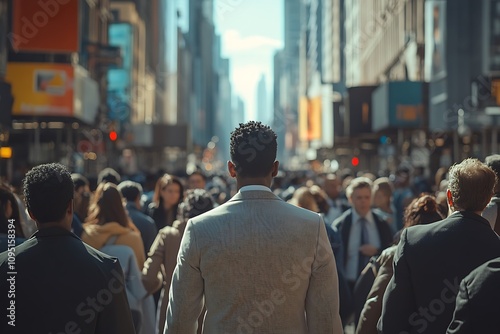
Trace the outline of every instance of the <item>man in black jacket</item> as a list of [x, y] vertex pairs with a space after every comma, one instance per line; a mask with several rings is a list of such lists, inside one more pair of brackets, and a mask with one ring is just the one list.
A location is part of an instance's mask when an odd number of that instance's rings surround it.
[[8, 251], [0, 254], [0, 308], [7, 311], [7, 317], [0, 323], [0, 333], [102, 333], [131, 334], [135, 333], [124, 285], [123, 273], [117, 259], [108, 256], [83, 243], [80, 239], [70, 232], [73, 215], [73, 204], [74, 186], [69, 172], [61, 164], [46, 164], [35, 167], [27, 173], [23, 183], [25, 199], [29, 215], [36, 223], [39, 230], [28, 240], [15, 248], [9, 247]]
[[453, 319], [447, 330], [447, 334], [461, 334], [488, 333], [500, 329], [500, 302], [500, 290], [498, 282], [500, 281], [500, 257], [487, 262], [474, 270], [467, 277], [462, 280], [459, 293], [456, 300], [456, 306]]
[[377, 327], [383, 333], [445, 333], [452, 319], [456, 298], [461, 280], [474, 269], [487, 261], [500, 256], [500, 240], [491, 228], [487, 220], [480, 215], [490, 200], [495, 182], [495, 173], [487, 166], [476, 159], [467, 159], [450, 168], [447, 198], [452, 214], [443, 220], [435, 223], [410, 227], [404, 230], [394, 258], [394, 275], [389, 284], [384, 296], [382, 314]]

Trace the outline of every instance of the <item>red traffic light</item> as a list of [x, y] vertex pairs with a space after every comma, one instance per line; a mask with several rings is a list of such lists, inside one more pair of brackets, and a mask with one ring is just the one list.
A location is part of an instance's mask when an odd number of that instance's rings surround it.
[[351, 160], [352, 167], [353, 166], [355, 167], [359, 165], [359, 159], [358, 157], [353, 157]]
[[109, 139], [112, 141], [116, 141], [118, 137], [118, 135], [116, 131], [110, 131], [109, 134]]

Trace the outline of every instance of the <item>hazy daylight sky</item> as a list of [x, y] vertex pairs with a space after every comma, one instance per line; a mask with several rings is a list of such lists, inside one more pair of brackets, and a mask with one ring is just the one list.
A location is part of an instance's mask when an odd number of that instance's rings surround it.
[[283, 47], [283, 0], [215, 0], [214, 7], [214, 19], [217, 31], [222, 37], [222, 56], [230, 59], [231, 80], [233, 91], [233, 95], [237, 94], [244, 99], [246, 111], [246, 120], [254, 119], [256, 108], [256, 88], [261, 75], [265, 73], [268, 102], [271, 106], [272, 92], [273, 55], [275, 51]]

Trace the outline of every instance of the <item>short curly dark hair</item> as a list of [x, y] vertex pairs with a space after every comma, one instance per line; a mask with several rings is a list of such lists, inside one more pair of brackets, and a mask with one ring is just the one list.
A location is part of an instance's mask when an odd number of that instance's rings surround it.
[[197, 216], [210, 210], [214, 208], [214, 202], [209, 192], [203, 189], [191, 189], [186, 191], [186, 195], [183, 201], [179, 205], [178, 213], [177, 218], [180, 220], [186, 220]]
[[256, 121], [251, 121], [244, 124], [240, 123], [238, 127], [231, 133], [230, 144], [230, 153], [231, 159], [236, 168], [238, 174], [243, 177], [262, 177], [269, 174], [275, 161], [277, 152], [277, 137], [274, 131], [268, 126]]
[[60, 221], [64, 216], [70, 202], [73, 198], [74, 192], [74, 184], [72, 180], [71, 175], [65, 166], [57, 163], [41, 164], [33, 168], [26, 174], [23, 183], [23, 191], [27, 208], [37, 222], [41, 223], [56, 222]]

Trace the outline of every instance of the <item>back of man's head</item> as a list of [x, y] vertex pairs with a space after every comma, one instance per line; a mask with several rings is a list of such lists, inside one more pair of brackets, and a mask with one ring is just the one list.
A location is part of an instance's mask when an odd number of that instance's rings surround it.
[[203, 189], [189, 189], [186, 193], [184, 200], [179, 205], [178, 218], [185, 220], [195, 217], [206, 212], [214, 208], [214, 202], [210, 193]]
[[23, 189], [26, 205], [28, 210], [38, 223], [58, 222], [62, 220], [70, 202], [73, 198], [74, 192], [74, 185], [70, 174], [64, 165], [54, 163], [38, 165], [30, 170], [26, 175], [23, 181]]
[[77, 173], [72, 173], [71, 176], [72, 179], [74, 184], [75, 190], [76, 191], [78, 191], [78, 189], [85, 186], [89, 186], [89, 182], [88, 179], [81, 174]]
[[121, 179], [120, 175], [117, 171], [112, 168], [107, 168], [103, 169], [98, 175], [98, 184], [102, 183], [103, 182], [110, 182], [116, 185], [118, 185], [119, 184]]
[[143, 190], [142, 191], [142, 187], [139, 183], [131, 181], [123, 181], [118, 185], [118, 189], [121, 193], [124, 198], [129, 202], [133, 202], [137, 200], [142, 194]]
[[483, 211], [486, 206], [489, 202], [493, 194], [493, 190], [495, 183], [496, 176], [493, 170], [485, 164], [476, 159], [468, 158], [459, 163], [452, 166], [449, 171], [449, 176], [448, 189], [450, 190], [455, 210], [462, 211], [467, 211], [478, 212]]
[[247, 123], [241, 124], [231, 133], [230, 144], [230, 154], [232, 162], [235, 165], [238, 175], [242, 177], [265, 177], [271, 172], [276, 158], [277, 148], [277, 136], [269, 126], [265, 125], [260, 122], [251, 121]]

